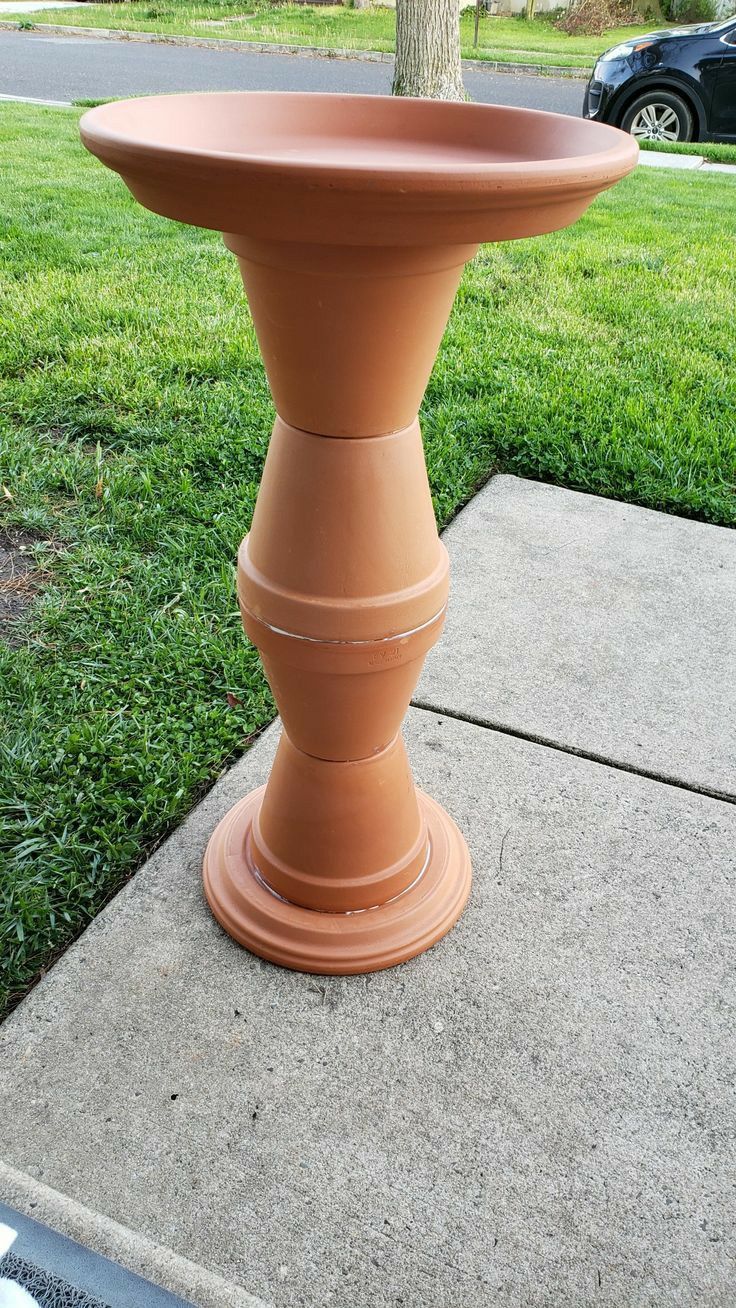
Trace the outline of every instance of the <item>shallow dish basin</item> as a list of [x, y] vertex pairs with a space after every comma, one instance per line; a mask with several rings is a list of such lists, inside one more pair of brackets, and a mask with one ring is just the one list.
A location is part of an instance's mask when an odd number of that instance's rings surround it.
[[507, 107], [388, 97], [236, 92], [146, 97], [112, 103], [90, 110], [81, 121], [81, 136], [88, 149], [123, 177], [132, 192], [146, 207], [182, 222], [265, 239], [377, 244], [475, 243], [538, 234], [570, 224], [596, 196], [635, 167], [639, 151], [634, 139], [612, 127], [562, 115]]

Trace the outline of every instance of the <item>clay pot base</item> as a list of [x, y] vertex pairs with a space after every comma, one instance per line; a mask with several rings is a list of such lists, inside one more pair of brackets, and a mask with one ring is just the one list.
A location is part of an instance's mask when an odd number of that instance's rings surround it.
[[263, 883], [252, 860], [251, 828], [266, 788], [262, 787], [243, 798], [218, 825], [209, 842], [204, 859], [204, 889], [211, 910], [226, 932], [252, 953], [287, 968], [317, 974], [356, 974], [390, 968], [428, 949], [449, 931], [461, 914], [469, 895], [471, 882], [470, 859], [465, 841], [449, 815], [431, 798], [417, 790], [418, 802], [429, 833], [429, 857], [426, 867], [416, 882], [396, 898], [374, 908], [345, 913], [318, 912], [295, 905], [280, 898]]

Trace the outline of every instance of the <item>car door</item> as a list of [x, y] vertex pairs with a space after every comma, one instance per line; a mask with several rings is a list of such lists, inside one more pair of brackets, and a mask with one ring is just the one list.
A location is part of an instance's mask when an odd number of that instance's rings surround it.
[[709, 133], [715, 137], [736, 140], [736, 24], [730, 30], [722, 35], [723, 57], [716, 76], [710, 114]]

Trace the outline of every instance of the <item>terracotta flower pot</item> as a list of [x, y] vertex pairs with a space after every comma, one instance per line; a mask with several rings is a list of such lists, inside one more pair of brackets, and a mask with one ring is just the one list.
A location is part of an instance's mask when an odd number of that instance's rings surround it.
[[635, 167], [638, 147], [630, 137], [610, 127], [556, 115], [480, 105], [365, 97], [236, 93], [143, 98], [100, 106], [82, 118], [83, 143], [121, 176], [142, 204], [167, 217], [221, 231], [240, 266], [278, 414], [252, 525], [239, 553], [238, 592], [245, 629], [259, 650], [286, 729], [267, 788], [245, 797], [213, 833], [205, 858], [205, 889], [212, 910], [229, 933], [261, 957], [306, 971], [348, 973], [389, 967], [433, 945], [458, 919], [470, 890], [467, 846], [445, 811], [414, 787], [399, 730], [426, 653], [440, 634], [447, 600], [448, 558], [437, 536], [416, 415], [465, 264], [482, 242], [537, 235], [571, 224], [599, 193]]

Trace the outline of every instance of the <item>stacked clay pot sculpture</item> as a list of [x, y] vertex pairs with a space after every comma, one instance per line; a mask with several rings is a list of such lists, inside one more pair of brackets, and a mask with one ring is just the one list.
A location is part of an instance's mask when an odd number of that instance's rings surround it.
[[554, 115], [491, 106], [371, 97], [235, 93], [144, 98], [102, 105], [83, 116], [81, 131], [85, 146], [119, 173], [140, 203], [169, 218], [218, 230], [239, 262], [278, 416], [274, 428], [252, 525], [238, 556], [238, 591], [245, 630], [259, 651], [285, 727], [269, 783], [237, 804], [211, 837], [204, 870], [207, 901], [227, 932], [256, 954], [286, 966], [316, 973], [353, 973], [388, 967], [425, 950], [447, 932], [463, 910], [470, 888], [470, 863], [463, 837], [438, 803], [415, 790], [400, 730], [424, 657], [441, 632], [448, 594], [448, 559], [436, 529], [416, 416], [465, 264], [482, 243], [545, 233], [572, 223], [598, 194], [633, 168], [638, 150], [631, 138], [610, 127]]

